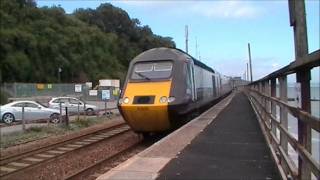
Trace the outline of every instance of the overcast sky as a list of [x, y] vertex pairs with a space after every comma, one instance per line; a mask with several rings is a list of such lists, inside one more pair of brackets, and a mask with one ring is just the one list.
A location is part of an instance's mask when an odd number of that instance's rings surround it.
[[[226, 75], [233, 76], [243, 76], [248, 58], [247, 42], [251, 44], [251, 48], [253, 65], [253, 75], [254, 79], [258, 79], [290, 63], [294, 58], [293, 30], [289, 23], [289, 19], [288, 4], [286, 0], [260, 1], [239, 0], [235, 1], [228, 0], [222, 1], [170, 1], [166, 0], [150, 1], [77, 1], [72, 0], [64, 1], [55, 1], [44, 0], [42, 1], [36, 1], [39, 7], [45, 6], [60, 5], [67, 13], [71, 13], [78, 8], [95, 8], [104, 2], [108, 2], [127, 11], [131, 18], [138, 18], [142, 24], [150, 26], [154, 33], [163, 36], [171, 36], [176, 43], [177, 47], [185, 51], [185, 25], [189, 25], [189, 54], [201, 59], [205, 63], [213, 68]], [[318, 0], [306, 1], [306, 6], [308, 33], [309, 52], [312, 52], [320, 48], [319, 41], [319, 26], [320, 21], [319, 16], [319, 9], [320, 5]], [[319, 67], [313, 73], [312, 81], [319, 81]], [[198, 43], [198, 52], [196, 52], [196, 38]]]

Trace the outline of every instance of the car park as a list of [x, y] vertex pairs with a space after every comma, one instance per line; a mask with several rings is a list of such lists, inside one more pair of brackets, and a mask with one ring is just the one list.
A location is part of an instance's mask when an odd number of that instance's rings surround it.
[[60, 109], [60, 105], [63, 110], [66, 106], [68, 109], [68, 111], [74, 113], [79, 111], [80, 112], [86, 112], [87, 115], [92, 115], [96, 113], [98, 109], [98, 107], [94, 105], [88, 104], [76, 98], [72, 97], [55, 97], [51, 99], [48, 104], [50, 108], [59, 109]]
[[[21, 121], [23, 116], [25, 120], [33, 120], [46, 119], [50, 119], [50, 121], [54, 123], [58, 123], [60, 114], [59, 110], [54, 109], [46, 107], [43, 105], [37, 102], [33, 101], [16, 101], [0, 106], [1, 120], [3, 122], [7, 124], [11, 124], [15, 121]], [[24, 115], [23, 112], [23, 106], [24, 108]]]

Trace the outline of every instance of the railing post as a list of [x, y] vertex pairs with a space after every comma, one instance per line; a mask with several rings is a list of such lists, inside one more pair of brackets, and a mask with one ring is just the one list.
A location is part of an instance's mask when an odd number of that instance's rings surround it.
[[[305, 70], [307, 71], [297, 72], [297, 81], [302, 84], [301, 85], [301, 108], [305, 111], [309, 113], [311, 113], [310, 97], [310, 70]], [[304, 122], [300, 119], [298, 119], [298, 140], [301, 145], [304, 146], [307, 151], [311, 153], [311, 129], [309, 125]], [[311, 170], [308, 164], [299, 156], [299, 171], [300, 179], [307, 179], [305, 180], [311, 179]]]
[[86, 111], [86, 101], [84, 101], [84, 115], [83, 119], [86, 121], [87, 112]]
[[59, 119], [59, 123], [62, 123], [62, 104], [60, 100], [59, 102], [59, 112], [60, 114]]
[[[276, 95], [276, 78], [272, 78], [270, 84], [271, 82], [271, 90], [270, 88], [271, 97], [274, 97], [275, 99]], [[273, 101], [271, 101], [271, 112], [273, 117], [276, 117], [276, 103]], [[274, 122], [272, 120], [271, 122], [271, 126], [272, 132], [275, 136], [277, 135], [276, 132], [276, 126]]]
[[65, 126], [68, 127], [69, 127], [69, 120], [68, 107], [65, 107]]
[[[260, 90], [258, 90], [261, 94], [262, 90], [262, 84], [260, 81], [258, 85], [259, 86], [258, 89]], [[258, 98], [261, 105], [264, 103], [262, 103], [263, 101], [262, 96], [258, 96], [260, 97]], [[260, 115], [262, 111], [261, 108], [262, 107], [258, 108], [259, 110]]]
[[[267, 80], [264, 82], [265, 90], [264, 94], [268, 96], [271, 96], [270, 87], [269, 80]], [[271, 110], [270, 105], [271, 101], [268, 100], [268, 98], [265, 98], [265, 109], [267, 113], [270, 113], [270, 108]], [[270, 127], [272, 126], [271, 124], [272, 122], [268, 115], [266, 114], [265, 113], [265, 118], [268, 123], [269, 123]]]
[[[278, 78], [279, 82], [280, 90], [279, 89], [280, 95], [280, 100], [286, 103], [288, 99], [287, 98], [287, 78], [286, 76], [282, 76]], [[282, 106], [280, 106], [280, 123], [283, 128], [287, 130], [288, 128], [288, 113], [286, 108]], [[288, 154], [288, 140], [286, 136], [281, 133], [281, 130], [280, 133], [280, 143], [281, 147], [286, 154]], [[280, 160], [283, 161], [283, 159]], [[283, 164], [282, 161], [281, 164]]]
[[77, 119], [79, 122], [80, 118], [80, 103], [78, 103], [77, 110]]
[[25, 131], [26, 130], [25, 123], [25, 107], [23, 104], [22, 109], [22, 130]]
[[[293, 26], [294, 34], [295, 53], [296, 61], [301, 61], [301, 58], [308, 55], [308, 45], [307, 28], [306, 21], [305, 4], [305, 0], [289, 0], [290, 25]], [[300, 71], [296, 72], [296, 76], [297, 82], [301, 83], [301, 108], [305, 111], [309, 113], [311, 112], [310, 103], [310, 69], [305, 69]], [[305, 123], [302, 120], [298, 119], [298, 142], [309, 152], [311, 152], [311, 128]], [[299, 179], [307, 180], [311, 179], [311, 171], [309, 165], [301, 159], [301, 156], [299, 156]]]

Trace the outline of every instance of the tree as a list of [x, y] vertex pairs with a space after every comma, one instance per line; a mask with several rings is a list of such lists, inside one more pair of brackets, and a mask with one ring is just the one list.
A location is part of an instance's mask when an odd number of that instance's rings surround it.
[[0, 39], [1, 37], [0, 46], [1, 72], [0, 79], [5, 82], [58, 82], [58, 78], [57, 71], [60, 66], [63, 70], [61, 77], [62, 82], [72, 82], [97, 81], [104, 78], [117, 78], [124, 79], [130, 60], [135, 56], [141, 52], [151, 48], [163, 46], [168, 47], [176, 47], [171, 38], [155, 35], [149, 26], [141, 26], [139, 19], [131, 19], [125, 11], [110, 4], [102, 4], [96, 9], [78, 9], [72, 14], [68, 16], [60, 6], [37, 8], [34, 0], [1, 0], [0, 7]]

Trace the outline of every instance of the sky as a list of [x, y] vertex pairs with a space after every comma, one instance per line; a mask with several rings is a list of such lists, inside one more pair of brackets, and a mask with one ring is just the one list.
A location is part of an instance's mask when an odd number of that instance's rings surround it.
[[[253, 74], [253, 80], [257, 80], [278, 69], [288, 64], [294, 60], [294, 49], [293, 28], [290, 27], [289, 18], [288, 2], [284, 0], [231, 0], [193, 1], [145, 0], [136, 1], [132, 0], [124, 1], [101, 1], [95, 0], [87, 1], [66, 0], [62, 1], [56, 0], [37, 0], [38, 7], [55, 5], [64, 8], [67, 13], [71, 13], [78, 8], [90, 8], [94, 9], [102, 3], [110, 3], [126, 11], [130, 17], [139, 19], [142, 25], [148, 25], [155, 34], [172, 37], [176, 44], [177, 48], [185, 50], [185, 26], [188, 25], [189, 34], [188, 53], [200, 60], [214, 69], [225, 75], [232, 76], [239, 76], [243, 77], [246, 70], [246, 64], [248, 61], [248, 43], [250, 43], [251, 51]], [[307, 25], [309, 52], [312, 52], [320, 48], [320, 39], [319, 35], [320, 31], [320, 15], [319, 11], [320, 5], [318, 0], [307, 0], [306, 5]], [[312, 82], [319, 82], [319, 67], [312, 71]]]

